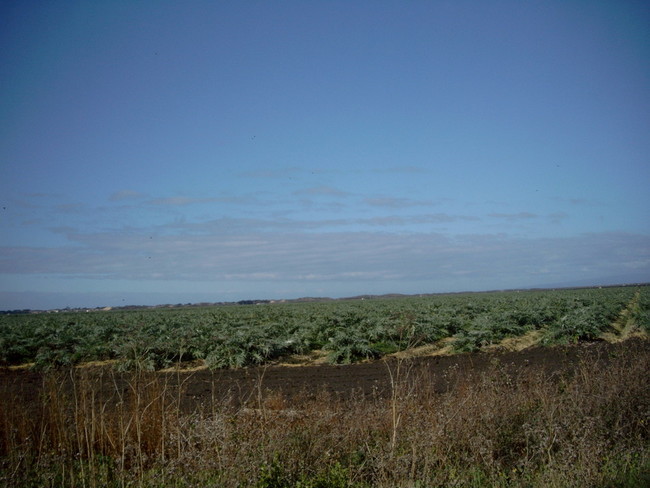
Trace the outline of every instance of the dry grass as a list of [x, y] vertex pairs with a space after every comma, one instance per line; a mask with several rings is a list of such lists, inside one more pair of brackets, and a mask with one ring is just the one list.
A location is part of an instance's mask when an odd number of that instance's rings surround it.
[[508, 337], [499, 342], [499, 343], [487, 346], [482, 349], [486, 352], [511, 351], [520, 351], [540, 344], [545, 332], [542, 328], [537, 330], [534, 330], [520, 336]]
[[637, 315], [639, 307], [640, 295], [640, 291], [637, 291], [627, 307], [622, 310], [617, 320], [606, 331], [601, 334], [601, 338], [611, 343], [621, 342], [633, 337], [647, 339], [648, 335], [645, 329], [639, 327], [635, 316]]
[[289, 399], [277, 393], [253, 387], [246, 405], [235, 406], [226, 392], [216, 391], [214, 401], [188, 414], [181, 413], [180, 402], [183, 385], [168, 382], [169, 375], [134, 374], [124, 383], [107, 371], [89, 368], [73, 373], [53, 373], [45, 377], [39, 404], [28, 404], [13, 390], [0, 391], [0, 485], [11, 487], [34, 486], [138, 486], [175, 487], [204, 486], [315, 487], [336, 486], [542, 486], [546, 487], [617, 486], [640, 486], [648, 483], [650, 402], [647, 377], [650, 365], [647, 343], [631, 340], [628, 347], [609, 359], [607, 369], [599, 362], [583, 362], [575, 369], [551, 376], [529, 367], [509, 373], [495, 361], [490, 370], [462, 376], [454, 369], [440, 372], [456, 385], [447, 394], [434, 393], [432, 378], [414, 368], [407, 358], [389, 365], [393, 388], [388, 396], [333, 398], [325, 392], [306, 392], [302, 397]]
[[284, 356], [278, 359], [277, 365], [289, 367], [325, 364], [328, 362], [328, 352], [323, 350], [317, 349], [318, 350], [313, 350], [305, 354], [295, 354]]
[[388, 356], [389, 357], [394, 357], [400, 359], [409, 359], [418, 357], [435, 356], [443, 356], [456, 354], [453, 343], [454, 343], [454, 337], [448, 337], [438, 341], [433, 344], [428, 344], [421, 346], [409, 348], [399, 351]]

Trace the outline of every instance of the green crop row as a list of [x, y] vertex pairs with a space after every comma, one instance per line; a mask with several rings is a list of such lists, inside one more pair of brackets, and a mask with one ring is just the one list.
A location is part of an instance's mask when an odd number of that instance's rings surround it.
[[324, 349], [332, 363], [345, 363], [367, 358], [375, 358], [404, 349], [432, 343], [450, 336], [457, 351], [475, 351], [508, 337], [518, 336], [534, 330], [542, 330], [545, 344], [564, 343], [596, 339], [637, 296], [633, 313], [639, 325], [649, 329], [650, 300], [647, 286], [594, 289], [500, 292], [302, 303], [282, 303], [192, 308], [126, 310], [3, 315], [0, 319], [0, 364], [9, 365], [32, 363], [38, 368], [65, 366], [93, 360], [118, 360], [119, 368], [156, 370], [181, 361], [201, 359], [211, 368], [233, 368], [270, 362], [282, 356]]

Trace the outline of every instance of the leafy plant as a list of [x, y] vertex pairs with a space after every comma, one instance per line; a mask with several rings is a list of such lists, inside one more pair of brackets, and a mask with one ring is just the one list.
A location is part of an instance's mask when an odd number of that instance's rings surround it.
[[619, 287], [598, 289], [503, 292], [303, 303], [173, 308], [79, 312], [0, 314], [0, 365], [35, 363], [38, 368], [69, 366], [85, 361], [117, 359], [122, 369], [159, 369], [181, 361], [202, 359], [212, 368], [242, 367], [266, 363], [286, 354], [304, 354], [317, 349], [326, 349], [332, 362], [342, 363], [378, 357], [404, 349], [432, 343], [446, 337], [454, 337], [455, 348], [462, 351], [474, 351], [498, 341], [534, 330], [543, 330], [546, 343], [570, 342], [595, 339], [627, 306], [638, 289], [640, 295], [638, 305], [630, 311], [640, 328], [650, 331], [650, 309], [649, 286], [637, 288]]
[[325, 350], [329, 351], [328, 360], [333, 363], [339, 363], [348, 364], [358, 360], [374, 358], [379, 356], [379, 351], [372, 348], [368, 339], [362, 337], [351, 335], [343, 331], [338, 331], [331, 339], [329, 343], [325, 346]]

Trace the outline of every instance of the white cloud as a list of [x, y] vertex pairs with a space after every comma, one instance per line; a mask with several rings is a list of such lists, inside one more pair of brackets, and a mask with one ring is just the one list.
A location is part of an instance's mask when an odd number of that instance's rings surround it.
[[64, 275], [97, 279], [151, 280], [266, 280], [287, 281], [296, 280], [345, 281], [366, 279], [393, 280], [399, 292], [400, 282], [429, 281], [444, 284], [446, 279], [458, 282], [460, 276], [471, 290], [472, 280], [494, 283], [493, 287], [522, 286], [542, 278], [558, 280], [581, 276], [611, 275], [629, 269], [650, 273], [650, 240], [649, 236], [615, 233], [589, 234], [569, 238], [517, 239], [502, 235], [471, 235], [452, 237], [439, 234], [401, 234], [372, 232], [292, 233], [259, 233], [150, 236], [134, 233], [73, 234], [68, 237], [75, 246], [50, 248], [8, 247], [1, 250], [0, 273]]
[[[0, 251], [0, 308], [36, 308], [47, 306], [122, 304], [116, 299], [122, 289], [128, 303], [172, 303], [267, 297], [284, 298], [309, 295], [324, 296], [346, 296], [364, 293], [416, 293], [549, 286], [602, 284], [650, 281], [650, 236], [619, 233], [586, 234], [563, 238], [523, 239], [500, 234], [478, 234], [452, 237], [437, 233], [419, 234], [400, 234], [384, 232], [278, 232], [221, 234], [151, 235], [127, 231], [119, 233], [68, 234], [69, 245], [57, 247], [4, 247]], [[19, 291], [42, 297], [42, 302], [30, 302], [27, 296], [17, 294], [16, 283], [21, 283]], [[48, 299], [43, 293], [69, 290], [67, 295], [60, 293]]]

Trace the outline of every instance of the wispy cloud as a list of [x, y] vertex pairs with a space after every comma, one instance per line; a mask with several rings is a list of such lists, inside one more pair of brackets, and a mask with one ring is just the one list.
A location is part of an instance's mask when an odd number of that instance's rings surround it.
[[196, 234], [204, 234], [217, 233], [222, 235], [243, 232], [299, 232], [307, 230], [325, 232], [331, 232], [337, 229], [354, 229], [365, 228], [369, 230], [380, 227], [384, 232], [388, 227], [396, 228], [427, 224], [447, 224], [457, 222], [480, 222], [479, 218], [474, 216], [439, 213], [401, 216], [395, 215], [368, 217], [358, 217], [315, 219], [263, 218], [245, 218], [225, 217], [204, 222], [185, 222], [168, 224], [158, 227], [158, 232], [163, 233], [176, 232], [190, 232]]
[[303, 168], [292, 166], [291, 167], [263, 169], [238, 173], [238, 176], [246, 178], [261, 179], [281, 179], [292, 178], [305, 173], [307, 171]]
[[424, 174], [429, 171], [425, 168], [421, 167], [412, 165], [404, 165], [400, 166], [394, 166], [389, 168], [383, 169], [377, 169], [376, 172], [383, 173], [393, 173], [416, 174]]
[[211, 198], [194, 198], [179, 196], [175, 197], [170, 197], [158, 198], [150, 200], [146, 203], [153, 205], [172, 206], [183, 206], [200, 203], [209, 203], [215, 200]]
[[64, 204], [55, 205], [54, 208], [60, 212], [65, 213], [78, 213], [82, 212], [88, 208], [88, 205], [80, 203], [68, 203]]
[[551, 223], [557, 224], [568, 218], [569, 216], [567, 213], [563, 212], [556, 212], [549, 214], [547, 217]]
[[482, 286], [511, 287], [534, 283], [606, 276], [632, 270], [637, 274], [645, 272], [650, 280], [650, 240], [649, 236], [617, 233], [586, 234], [569, 238], [522, 239], [499, 235], [469, 235], [453, 237], [437, 233], [417, 234], [401, 234], [378, 232], [321, 232], [249, 233], [242, 229], [240, 233], [224, 234], [216, 232], [201, 235], [189, 234], [160, 236], [127, 231], [68, 235], [72, 246], [52, 247], [4, 247], [0, 255], [0, 273], [23, 274], [45, 274], [96, 279], [137, 280], [195, 280], [199, 281], [258, 280], [297, 281], [361, 281], [371, 279], [409, 283], [420, 281], [476, 290]]
[[114, 202], [131, 201], [140, 199], [146, 197], [146, 195], [142, 193], [132, 190], [126, 189], [122, 190], [112, 193], [109, 198], [109, 201]]
[[75, 233], [78, 232], [78, 229], [74, 227], [70, 226], [54, 226], [49, 228], [50, 231], [56, 234], [66, 235], [70, 235]]
[[358, 219], [354, 221], [356, 223], [375, 226], [404, 226], [416, 224], [433, 224], [448, 223], [464, 221], [479, 221], [480, 219], [474, 216], [456, 215], [441, 213], [429, 214], [406, 216], [387, 216]]
[[565, 212], [560, 211], [547, 214], [548, 215], [541, 215], [529, 212], [507, 213], [491, 213], [487, 215], [489, 217], [504, 221], [511, 223], [529, 221], [543, 218], [553, 224], [559, 224], [570, 216]]
[[392, 208], [393, 209], [414, 207], [419, 206], [431, 206], [435, 204], [431, 201], [427, 200], [417, 200], [405, 198], [386, 196], [380, 196], [378, 197], [369, 197], [363, 199], [364, 203], [371, 206], [376, 207]]
[[342, 197], [346, 197], [351, 195], [350, 193], [330, 186], [318, 186], [299, 190], [294, 192], [294, 195], [301, 196], [321, 196]]
[[573, 206], [590, 206], [588, 207], [599, 206], [603, 203], [593, 199], [584, 198], [576, 197], [564, 197], [560, 198], [558, 197], [553, 199], [554, 200], [563, 204], [569, 204]]
[[203, 197], [202, 198], [194, 197], [178, 196], [154, 198], [145, 202], [148, 205], [159, 206], [182, 207], [200, 204], [211, 204], [215, 203], [224, 204], [239, 204], [243, 205], [254, 204], [263, 204], [255, 195], [240, 195], [238, 196]]
[[503, 219], [509, 221], [515, 221], [535, 219], [538, 218], [538, 215], [533, 213], [527, 212], [520, 212], [516, 213], [492, 213], [488, 216], [499, 219]]

